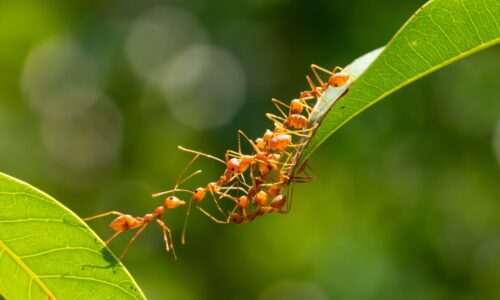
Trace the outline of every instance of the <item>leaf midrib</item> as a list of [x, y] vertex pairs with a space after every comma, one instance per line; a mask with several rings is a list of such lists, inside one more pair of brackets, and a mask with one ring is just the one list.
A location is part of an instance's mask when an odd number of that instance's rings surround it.
[[10, 249], [4, 242], [0, 240], [0, 248], [4, 250], [18, 265], [20, 267], [34, 280], [47, 295], [51, 300], [55, 300], [56, 298], [48, 288], [38, 276], [38, 275], [29, 268], [20, 257], [15, 254], [15, 252]]

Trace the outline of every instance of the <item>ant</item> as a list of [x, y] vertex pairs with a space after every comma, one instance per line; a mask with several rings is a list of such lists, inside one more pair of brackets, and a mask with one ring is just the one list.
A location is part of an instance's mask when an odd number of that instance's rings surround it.
[[[356, 76], [352, 74], [346, 70], [342, 68], [337, 66], [331, 71], [314, 64], [312, 64], [311, 69], [313, 73], [319, 84], [319, 88], [307, 74], [306, 79], [312, 89], [308, 91], [302, 91], [299, 97], [307, 99], [318, 97], [328, 108], [329, 104], [324, 98], [323, 93], [330, 87], [340, 87], [346, 84], [351, 78], [356, 80]], [[318, 71], [325, 73], [329, 76], [328, 80], [324, 82], [319, 75]]]
[[[356, 79], [356, 76], [352, 74], [346, 70], [338, 66], [331, 71], [314, 64], [312, 63], [311, 68], [316, 78], [324, 90], [330, 86], [333, 87], [340, 87], [346, 84], [351, 78]], [[323, 82], [317, 71], [317, 70], [325, 73], [329, 75], [328, 82]]]
[[129, 241], [119, 257], [120, 261], [124, 257], [131, 245], [135, 240], [147, 227], [152, 221], [156, 219], [156, 221], [163, 231], [163, 237], [165, 244], [165, 248], [168, 253], [171, 249], [175, 260], [177, 260], [171, 230], [161, 219], [164, 214], [167, 210], [173, 209], [186, 204], [186, 201], [182, 200], [175, 196], [175, 192], [182, 192], [193, 193], [190, 191], [178, 188], [178, 186], [201, 172], [201, 170], [197, 170], [182, 180], [180, 178], [184, 171], [178, 176], [174, 189], [166, 192], [159, 193], [152, 195], [155, 197], [161, 195], [172, 193], [172, 195], [166, 198], [161, 206], [158, 206], [152, 213], [148, 213], [141, 217], [136, 217], [116, 211], [111, 211], [87, 218], [83, 220], [88, 221], [112, 215], [118, 216], [110, 223], [110, 228], [116, 232], [110, 238], [105, 241], [106, 245], [107, 245], [119, 235], [129, 230], [138, 229]]

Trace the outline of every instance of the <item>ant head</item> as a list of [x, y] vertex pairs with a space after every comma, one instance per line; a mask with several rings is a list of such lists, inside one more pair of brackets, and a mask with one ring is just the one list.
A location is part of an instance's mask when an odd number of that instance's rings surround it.
[[242, 223], [243, 222], [243, 218], [239, 214], [235, 213], [231, 213], [230, 216], [232, 222], [238, 224]]
[[291, 101], [290, 106], [290, 112], [293, 114], [298, 114], [302, 113], [304, 107], [303, 106], [302, 102], [298, 99], [295, 99]]
[[240, 159], [235, 158], [231, 158], [226, 164], [227, 168], [230, 172], [234, 174], [238, 174], [241, 173], [240, 168]]
[[202, 201], [206, 194], [206, 190], [204, 188], [198, 187], [193, 193], [193, 200], [196, 202]]
[[303, 98], [308, 98], [314, 96], [314, 95], [313, 91], [301, 91], [300, 94], [300, 98], [305, 99]]
[[241, 196], [238, 200], [238, 206], [240, 209], [244, 209], [248, 208], [249, 204], [249, 201], [247, 196]]
[[273, 136], [273, 132], [268, 129], [267, 129], [263, 137], [263, 140], [267, 142], [269, 142], [269, 141]]
[[256, 146], [260, 151], [264, 151], [265, 149], [265, 144], [264, 139], [261, 138], [257, 138], [255, 141]]
[[175, 208], [179, 206], [187, 204], [186, 203], [186, 202], [182, 200], [180, 200], [175, 196], [170, 196], [165, 200], [164, 207], [168, 209]]
[[277, 195], [272, 201], [270, 205], [272, 207], [279, 210], [283, 207], [286, 202], [286, 196], [282, 195]]
[[268, 194], [264, 191], [259, 191], [255, 196], [253, 200], [254, 205], [263, 206], [267, 205], [268, 201]]

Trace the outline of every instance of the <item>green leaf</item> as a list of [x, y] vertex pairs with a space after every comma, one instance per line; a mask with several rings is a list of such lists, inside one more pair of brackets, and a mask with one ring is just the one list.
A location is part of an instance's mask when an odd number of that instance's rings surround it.
[[[497, 44], [500, 40], [500, 2], [496, 0], [436, 0], [428, 2], [415, 13], [392, 39], [385, 48], [376, 50], [355, 61], [345, 69], [357, 77], [355, 81], [340, 88], [329, 88], [324, 95], [327, 104], [318, 103], [318, 114], [313, 116], [313, 123], [320, 123], [314, 135], [303, 149], [298, 165], [302, 164], [330, 135], [356, 116], [388, 95], [420, 78], [453, 62], [486, 48]], [[347, 88], [349, 92], [341, 96]]]
[[126, 269], [107, 248], [97, 235], [80, 219], [72, 212], [48, 195], [25, 183], [4, 174], [0, 173], [0, 295], [8, 299], [145, 299], [144, 295]]

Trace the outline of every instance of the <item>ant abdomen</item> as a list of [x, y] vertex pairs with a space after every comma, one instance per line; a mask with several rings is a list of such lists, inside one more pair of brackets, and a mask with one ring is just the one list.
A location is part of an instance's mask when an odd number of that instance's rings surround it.
[[141, 218], [136, 218], [130, 215], [120, 215], [111, 222], [110, 225], [111, 229], [118, 232], [123, 231], [125, 231], [136, 228], [144, 224]]

